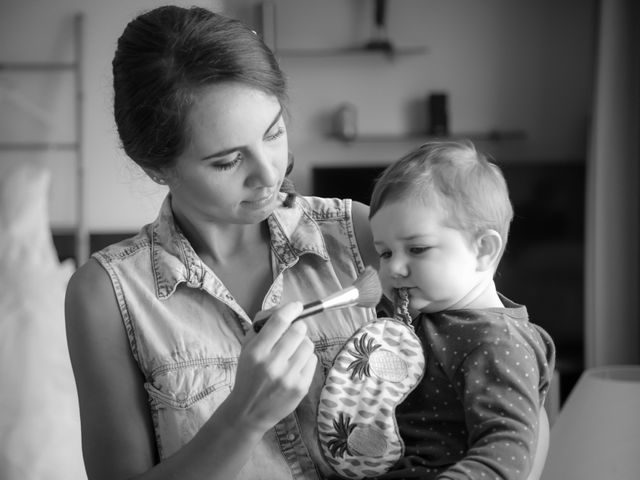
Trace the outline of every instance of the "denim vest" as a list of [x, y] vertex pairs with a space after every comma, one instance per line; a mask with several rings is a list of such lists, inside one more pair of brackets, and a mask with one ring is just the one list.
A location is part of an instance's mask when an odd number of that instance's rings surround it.
[[[97, 252], [93, 256], [110, 275], [132, 352], [144, 375], [155, 432], [158, 453], [161, 460], [173, 454], [193, 437], [233, 388], [242, 338], [251, 327], [251, 320], [211, 269], [202, 262], [174, 221], [168, 195], [156, 221], [146, 226], [135, 236]], [[351, 215], [351, 200], [326, 199], [298, 196], [291, 208], [279, 207], [268, 219], [271, 242], [273, 282], [263, 301], [263, 310], [293, 300], [310, 302], [350, 286], [365, 267], [356, 243]], [[341, 346], [361, 325], [375, 317], [375, 309], [352, 307], [306, 318], [319, 362], [309, 393], [294, 411], [266, 433], [237, 478], [251, 480], [317, 479], [332, 475], [318, 445], [316, 423], [317, 402], [326, 374]]]

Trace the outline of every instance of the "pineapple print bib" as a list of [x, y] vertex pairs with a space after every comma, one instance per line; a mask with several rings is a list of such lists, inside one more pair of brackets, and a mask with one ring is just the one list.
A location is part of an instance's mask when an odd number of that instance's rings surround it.
[[319, 442], [326, 459], [338, 475], [344, 478], [359, 479], [378, 476], [388, 471], [404, 454], [404, 444], [400, 436], [395, 416], [395, 409], [419, 383], [425, 371], [425, 360], [422, 345], [413, 330], [408, 310], [408, 293], [402, 289], [395, 301], [395, 318], [379, 318], [364, 325], [346, 342], [336, 357], [327, 377], [320, 395], [317, 420]]

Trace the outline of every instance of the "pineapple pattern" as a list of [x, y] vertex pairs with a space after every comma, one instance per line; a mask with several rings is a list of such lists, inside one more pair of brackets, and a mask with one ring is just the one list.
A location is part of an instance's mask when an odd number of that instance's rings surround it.
[[328, 374], [320, 396], [317, 421], [319, 441], [325, 457], [337, 474], [344, 478], [359, 479], [381, 475], [390, 469], [404, 454], [404, 443], [400, 437], [395, 417], [395, 408], [416, 386], [424, 375], [425, 359], [421, 343], [410, 326], [399, 319], [379, 318], [360, 328], [347, 342], [338, 354]]

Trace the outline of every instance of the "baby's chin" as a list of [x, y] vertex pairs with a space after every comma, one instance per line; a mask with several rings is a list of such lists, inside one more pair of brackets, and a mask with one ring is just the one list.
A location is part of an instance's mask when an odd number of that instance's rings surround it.
[[409, 300], [408, 307], [412, 314], [419, 313], [434, 313], [445, 310], [451, 306], [451, 305], [445, 302], [437, 301], [431, 301], [427, 299], [417, 296], [409, 290]]
[[383, 287], [386, 297], [397, 303], [400, 290], [404, 290], [408, 298], [408, 303], [407, 307], [413, 317], [418, 313], [436, 313], [448, 310], [460, 310], [473, 307], [468, 294], [460, 298], [452, 296], [442, 295], [434, 295], [424, 290], [417, 287], [398, 289], [391, 287]]

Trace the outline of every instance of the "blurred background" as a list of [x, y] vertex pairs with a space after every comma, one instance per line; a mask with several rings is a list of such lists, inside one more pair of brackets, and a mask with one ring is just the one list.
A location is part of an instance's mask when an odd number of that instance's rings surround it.
[[[552, 333], [558, 348], [559, 403], [564, 401], [581, 372], [590, 366], [640, 363], [640, 330], [638, 326], [638, 251], [640, 128], [640, 78], [639, 6], [632, 0], [387, 0], [173, 1], [182, 6], [198, 5], [245, 20], [273, 47], [290, 84], [289, 148], [297, 160], [291, 177], [300, 193], [350, 197], [367, 203], [373, 179], [388, 163], [431, 138], [468, 138], [500, 165], [508, 180], [516, 214], [506, 254], [496, 279], [501, 292], [527, 306], [532, 320]], [[17, 219], [9, 205], [36, 208], [40, 244], [27, 226], [4, 243], [3, 288], [24, 269], [24, 259], [41, 245], [46, 249], [33, 266], [52, 256], [69, 270], [103, 245], [132, 234], [154, 218], [166, 191], [151, 182], [121, 151], [112, 116], [111, 62], [118, 36], [133, 15], [168, 2], [149, 0], [0, 0], [0, 169], [5, 233]], [[31, 176], [9, 177], [26, 164], [42, 166], [48, 179], [34, 193]], [[11, 316], [0, 319], [0, 352], [5, 360], [12, 338]], [[10, 257], [11, 241], [25, 246]], [[8, 404], [14, 400], [5, 390], [0, 399]], [[27, 286], [29, 302], [36, 302], [32, 287]], [[11, 371], [16, 382], [27, 373]], [[60, 275], [61, 293], [68, 275]]]

